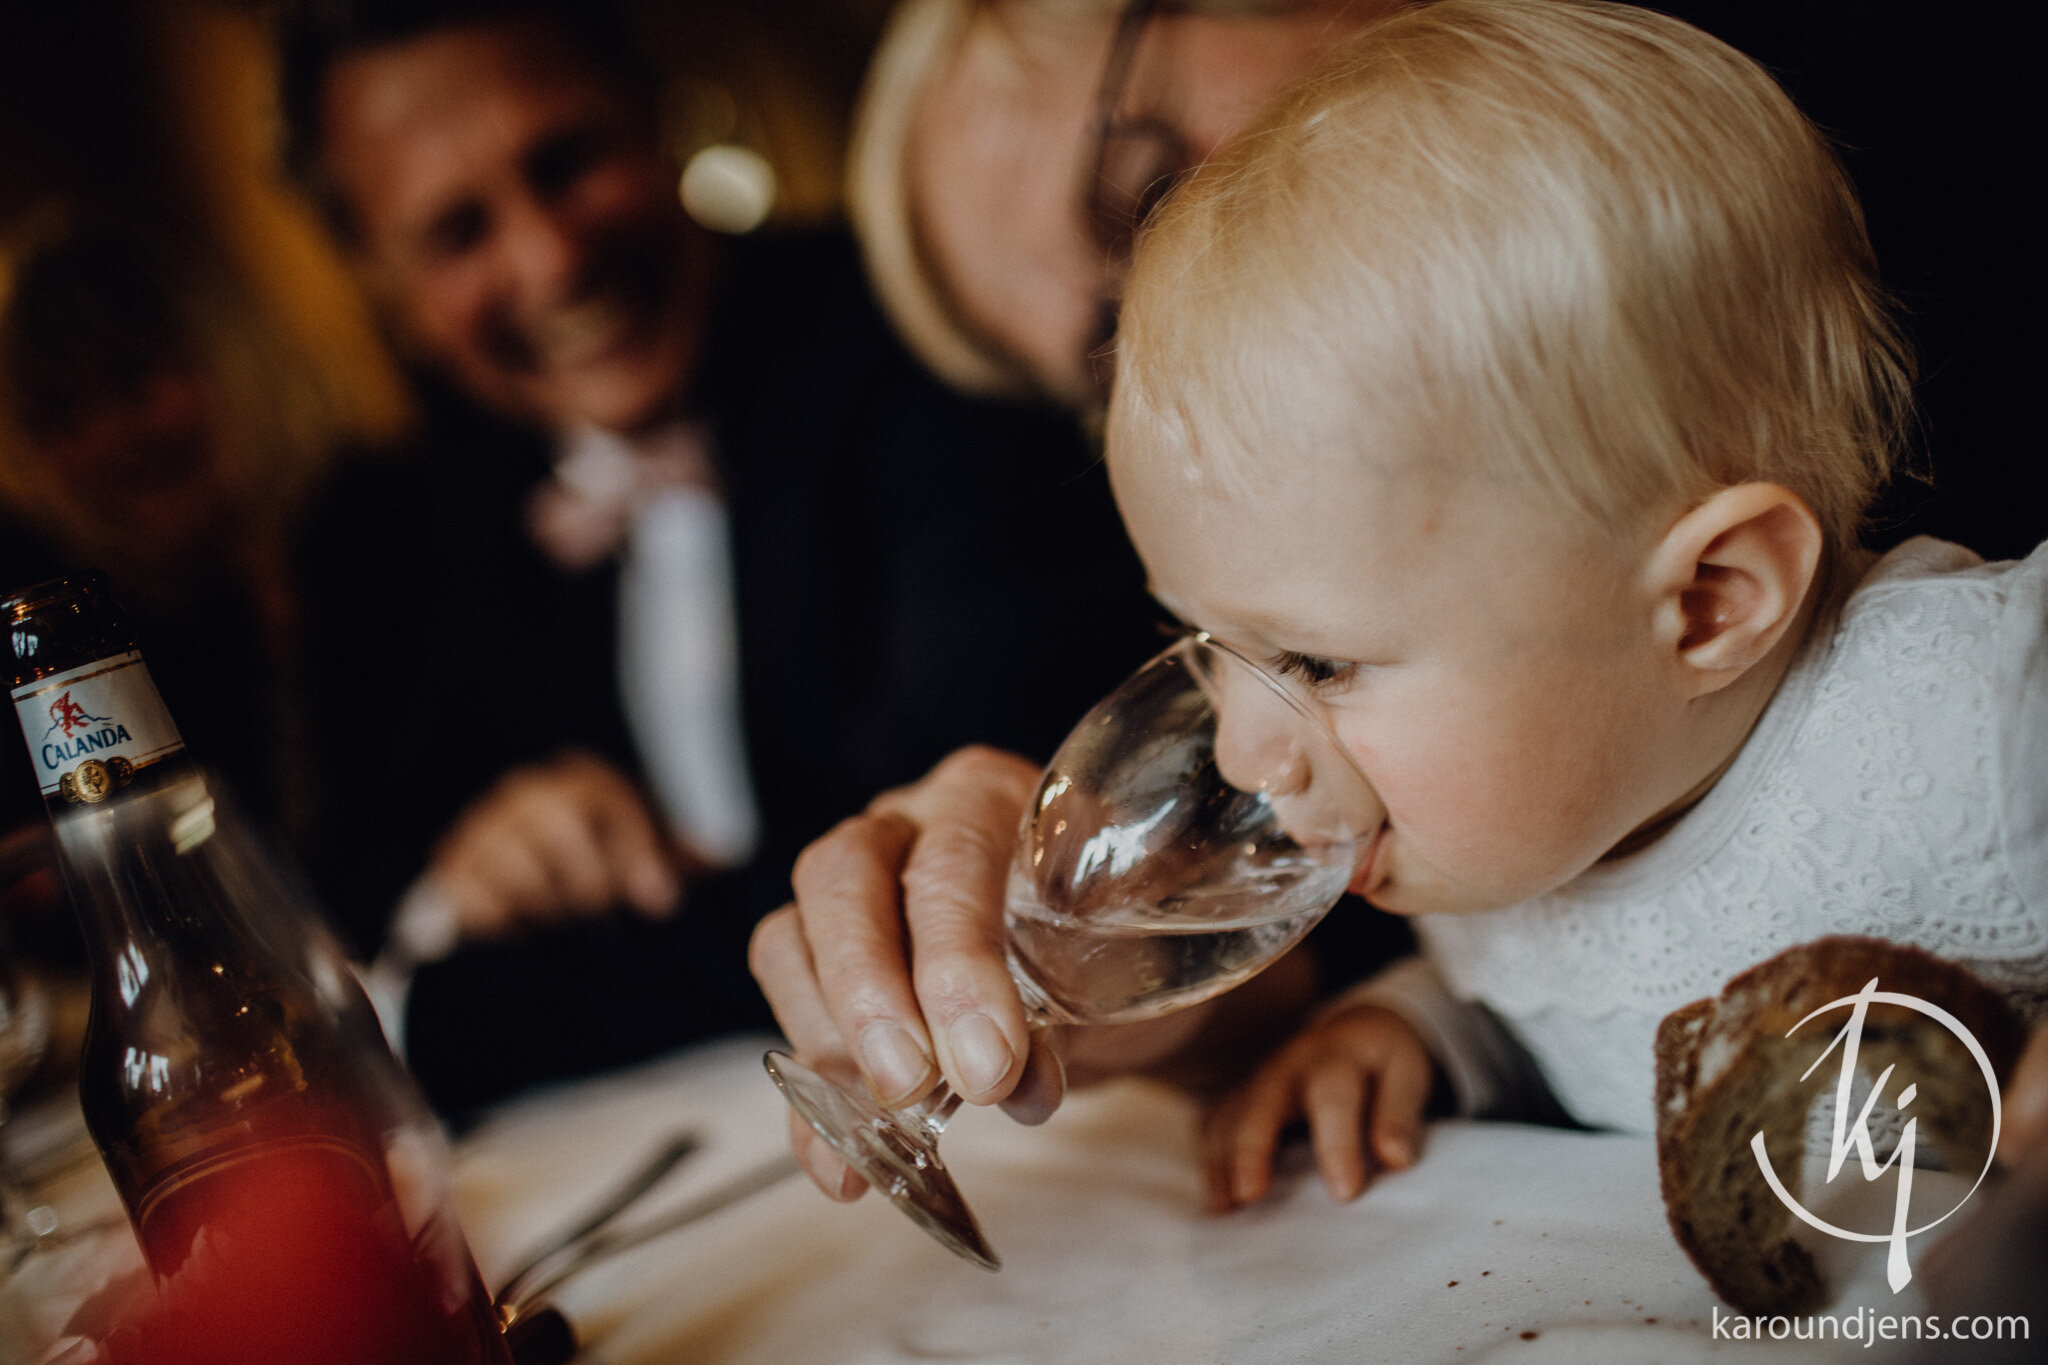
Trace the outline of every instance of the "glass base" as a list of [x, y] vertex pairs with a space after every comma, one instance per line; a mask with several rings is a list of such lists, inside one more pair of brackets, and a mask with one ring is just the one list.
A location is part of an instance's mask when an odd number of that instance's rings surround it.
[[965, 1259], [990, 1271], [1000, 1270], [1000, 1259], [992, 1250], [938, 1155], [935, 1136], [880, 1105], [858, 1081], [839, 1085], [781, 1051], [769, 1051], [763, 1063], [790, 1104], [847, 1163], [933, 1237]]

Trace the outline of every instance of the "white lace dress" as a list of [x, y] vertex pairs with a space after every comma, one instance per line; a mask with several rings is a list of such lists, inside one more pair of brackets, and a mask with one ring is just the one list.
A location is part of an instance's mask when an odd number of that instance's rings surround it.
[[1575, 1118], [1597, 1127], [1653, 1132], [1653, 1035], [1667, 1012], [1717, 991], [1734, 974], [1788, 947], [1830, 934], [1868, 934], [1905, 942], [1969, 966], [2034, 1017], [2048, 1001], [2048, 545], [2024, 561], [1986, 565], [1960, 547], [1920, 538], [1885, 556], [1801, 652], [1735, 763], [1701, 803], [1647, 850], [1597, 867], [1557, 891], [1493, 913], [1418, 918], [1425, 958], [1402, 964], [1353, 995], [1392, 1006], [1421, 1028], [1468, 1112], [1484, 1112], [1514, 1090], [1515, 1056], [1495, 1018], [1534, 1061], [1555, 1096]]

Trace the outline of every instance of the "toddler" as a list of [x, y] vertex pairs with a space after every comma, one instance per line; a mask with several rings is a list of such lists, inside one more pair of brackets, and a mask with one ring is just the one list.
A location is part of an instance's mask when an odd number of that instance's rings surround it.
[[1128, 290], [1109, 431], [1111, 476], [1129, 528], [1168, 609], [1289, 678], [1355, 756], [1385, 810], [1353, 890], [1415, 921], [1424, 952], [1338, 1002], [1221, 1107], [1211, 1126], [1212, 1191], [1221, 1206], [1263, 1194], [1279, 1128], [1304, 1114], [1332, 1189], [1356, 1194], [1368, 1165], [1411, 1162], [1433, 1085], [1475, 1114], [1543, 1089], [1587, 1125], [1651, 1132], [1654, 1032], [1662, 1016], [1785, 947], [1831, 933], [1879, 934], [1966, 964], [2037, 1014], [2048, 980], [2048, 556], [1988, 566], [1960, 547], [1918, 539], [1877, 560], [1858, 546], [1860, 520], [1892, 466], [1911, 384], [1852, 192], [1823, 139], [1757, 65], [1680, 21], [1637, 9], [1546, 0], [1445, 0], [1398, 16], [1338, 52], [1176, 195], [1142, 247]]

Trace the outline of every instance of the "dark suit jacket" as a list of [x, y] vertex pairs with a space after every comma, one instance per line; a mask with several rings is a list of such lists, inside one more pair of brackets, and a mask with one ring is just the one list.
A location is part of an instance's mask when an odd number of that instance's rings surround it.
[[[948, 391], [903, 351], [869, 296], [851, 243], [836, 233], [737, 242], [691, 408], [713, 429], [732, 524], [746, 742], [764, 833], [751, 864], [692, 886], [678, 919], [658, 926], [622, 918], [468, 950], [418, 977], [408, 1019], [412, 1062], [440, 1105], [458, 1111], [527, 1083], [631, 1060], [706, 1034], [770, 1022], [743, 960], [753, 922], [786, 900], [796, 852], [887, 787], [913, 780], [954, 747], [981, 741], [1044, 757], [1088, 707], [1161, 643], [1098, 458], [1068, 415], [1040, 405], [980, 403]], [[313, 864], [345, 927], [365, 950], [441, 828], [507, 766], [578, 743], [631, 764], [616, 696], [613, 572], [570, 577], [550, 567], [526, 541], [520, 507], [548, 458], [539, 440], [435, 398], [435, 444], [404, 465], [358, 473], [334, 495], [309, 559], [327, 832]]]

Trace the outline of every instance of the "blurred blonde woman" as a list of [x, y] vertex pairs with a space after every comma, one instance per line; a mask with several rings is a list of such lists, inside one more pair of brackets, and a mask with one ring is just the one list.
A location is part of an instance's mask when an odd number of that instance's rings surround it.
[[893, 322], [925, 363], [953, 385], [971, 393], [1044, 396], [1077, 408], [1093, 407], [1105, 393], [1118, 285], [1136, 228], [1181, 175], [1204, 160], [1278, 88], [1334, 42], [1398, 6], [1399, 0], [905, 0], [896, 9], [871, 66], [856, 119], [849, 169], [849, 206], [871, 276]]

